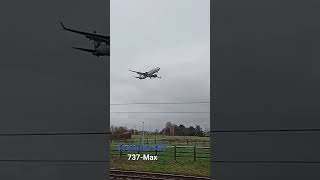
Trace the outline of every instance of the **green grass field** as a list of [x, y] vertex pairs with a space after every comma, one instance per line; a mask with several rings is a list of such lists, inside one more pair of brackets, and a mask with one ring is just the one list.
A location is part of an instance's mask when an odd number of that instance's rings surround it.
[[[123, 152], [121, 159], [120, 157], [120, 153], [117, 149], [117, 144], [119, 143], [113, 142], [110, 149], [111, 159], [111, 167], [118, 169], [125, 170], [129, 170], [144, 171], [153, 172], [168, 173], [186, 175], [201, 176], [205, 176], [209, 177], [210, 167], [210, 157], [209, 159], [210, 148], [206, 147], [197, 146], [196, 151], [196, 161], [194, 161], [194, 152], [193, 145], [187, 146], [179, 146], [176, 149], [176, 161], [174, 158], [175, 153], [174, 149], [174, 145], [167, 145], [167, 146], [164, 152], [158, 152], [158, 161], [145, 161], [141, 160], [137, 161], [128, 160], [127, 153], [133, 154], [137, 154], [138, 152], [128, 152]], [[198, 139], [201, 143], [201, 140], [208, 140], [208, 137], [201, 137], [179, 136], [147, 136], [146, 134], [145, 138], [155, 139], [153, 138], [162, 139], [160, 138], [169, 139], [185, 139], [189, 138], [191, 140]], [[146, 154], [155, 155], [155, 152], [140, 152], [138, 154]], [[142, 136], [136, 135], [131, 138], [138, 139]], [[155, 143], [150, 141], [151, 146]], [[130, 144], [131, 140], [126, 144]]]

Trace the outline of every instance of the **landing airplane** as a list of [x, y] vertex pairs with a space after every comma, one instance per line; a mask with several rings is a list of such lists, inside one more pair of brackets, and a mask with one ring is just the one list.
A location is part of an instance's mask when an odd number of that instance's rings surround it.
[[110, 56], [110, 36], [96, 34], [96, 30], [92, 33], [85, 32], [72, 29], [65, 27], [61, 20], [60, 19], [60, 23], [62, 27], [62, 30], [64, 30], [79, 34], [83, 35], [91, 41], [92, 39], [94, 42], [94, 49], [88, 49], [76, 47], [72, 47], [75, 49], [88, 52], [98, 57], [101, 56]]
[[161, 68], [157, 67], [147, 72], [134, 71], [129, 69], [129, 71], [137, 73], [139, 76], [137, 77], [133, 76], [136, 78], [140, 79], [144, 79], [148, 77], [151, 79], [152, 78], [162, 78], [155, 73], [158, 73], [160, 69]]

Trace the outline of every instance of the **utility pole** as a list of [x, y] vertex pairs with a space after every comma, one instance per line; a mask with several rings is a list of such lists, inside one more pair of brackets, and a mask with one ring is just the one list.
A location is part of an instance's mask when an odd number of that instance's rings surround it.
[[144, 143], [144, 121], [143, 124], [143, 133], [142, 131], [143, 135], [143, 145]]

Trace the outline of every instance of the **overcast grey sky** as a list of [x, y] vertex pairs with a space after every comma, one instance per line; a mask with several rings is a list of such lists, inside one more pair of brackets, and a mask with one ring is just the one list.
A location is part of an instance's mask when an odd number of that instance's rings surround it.
[[[111, 17], [110, 22], [111, 44], [111, 103], [152, 102], [175, 102], [206, 101], [210, 101], [210, 13], [209, 0], [111, 0]], [[132, 128], [140, 128], [143, 120], [147, 130], [151, 129], [162, 128], [168, 120], [174, 123], [194, 126], [198, 123], [202, 128], [209, 127], [209, 114], [123, 114], [111, 113], [111, 125], [123, 125]], [[111, 112], [120, 111], [200, 111], [210, 112], [209, 104], [192, 104], [190, 105], [145, 105], [111, 106]], [[163, 79], [150, 79], [140, 80], [132, 77], [136, 75], [128, 70], [129, 68], [135, 70], [145, 72], [155, 67], [161, 67], [159, 74]]]

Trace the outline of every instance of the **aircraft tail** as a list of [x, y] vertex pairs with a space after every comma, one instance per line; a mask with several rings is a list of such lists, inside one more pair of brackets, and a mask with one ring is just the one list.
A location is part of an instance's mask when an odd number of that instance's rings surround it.
[[63, 30], [67, 29], [64, 25], [60, 19], [60, 24], [62, 28], [60, 29]]

